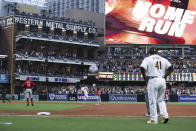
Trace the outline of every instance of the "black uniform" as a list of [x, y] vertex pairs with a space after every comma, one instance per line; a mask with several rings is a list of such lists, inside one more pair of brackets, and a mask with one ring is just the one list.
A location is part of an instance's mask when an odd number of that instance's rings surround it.
[[1, 94], [2, 94], [1, 98], [3, 103], [7, 103], [5, 102], [6, 98], [6, 88], [2, 87], [4, 88], [1, 88]]

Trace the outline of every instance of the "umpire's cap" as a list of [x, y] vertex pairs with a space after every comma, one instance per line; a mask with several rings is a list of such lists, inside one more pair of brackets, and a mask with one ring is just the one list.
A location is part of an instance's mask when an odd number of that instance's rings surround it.
[[157, 54], [157, 48], [155, 47], [151, 47], [149, 51], [149, 52], [152, 56], [152, 54]]

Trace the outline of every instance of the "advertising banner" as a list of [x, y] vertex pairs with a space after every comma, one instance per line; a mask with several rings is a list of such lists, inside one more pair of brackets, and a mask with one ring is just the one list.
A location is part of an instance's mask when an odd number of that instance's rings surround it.
[[178, 96], [178, 101], [181, 102], [196, 102], [196, 96]]
[[196, 81], [196, 73], [191, 74], [193, 75], [193, 81]]
[[142, 81], [143, 79], [142, 74], [140, 73], [133, 73], [127, 72], [124, 72], [120, 73], [114, 73], [113, 80], [116, 81]]
[[67, 83], [76, 83], [80, 81], [80, 78], [70, 78], [56, 77], [48, 77], [48, 82], [54, 82]]
[[[26, 95], [24, 94], [20, 94], [20, 100], [26, 100]], [[33, 99], [34, 101], [38, 101], [39, 99], [39, 95], [33, 95]]]
[[[12, 94], [12, 95], [16, 101], [17, 99], [18, 101], [18, 95], [16, 94]], [[11, 99], [11, 94], [6, 94], [6, 98], [9, 99]], [[0, 99], [2, 95], [3, 94], [0, 94]]]
[[58, 82], [67, 83], [71, 83], [71, 78], [67, 78], [55, 77], [48, 77], [48, 82]]
[[77, 101], [77, 94], [68, 94], [68, 101]]
[[10, 83], [10, 75], [6, 74], [0, 74], [0, 83]]
[[[98, 97], [96, 94], [88, 94], [88, 99], [87, 97], [86, 101], [97, 101]], [[78, 94], [78, 99], [77, 97], [78, 101], [84, 101], [85, 97], [84, 94]]]
[[34, 81], [40, 81], [45, 82], [46, 81], [46, 77], [44, 76], [30, 76], [24, 75], [20, 75], [20, 80], [21, 80], [25, 81], [28, 76], [29, 78], [29, 80]]
[[109, 94], [109, 101], [114, 101], [127, 102], [137, 102], [137, 95], [133, 95], [129, 94], [128, 95], [124, 94]]
[[[27, 25], [32, 25], [42, 27], [47, 27], [51, 28], [60, 29], [62, 30], [63, 29], [71, 31], [75, 31], [79, 32], [88, 33], [94, 34], [97, 33], [97, 29], [95, 27], [91, 27], [75, 23], [74, 24], [72, 23], [65, 22], [46, 19], [35, 18], [24, 16], [15, 16], [14, 19], [14, 23], [17, 23]], [[5, 27], [13, 25], [13, 17], [5, 17], [1, 19], [0, 20], [0, 25], [3, 27]]]
[[181, 73], [181, 80], [184, 81], [192, 81], [193, 77], [192, 79], [192, 73]]
[[48, 96], [48, 100], [51, 101], [67, 101], [68, 99], [67, 98], [67, 94], [61, 94], [49, 93]]
[[99, 75], [99, 79], [102, 80], [113, 80], [114, 73], [112, 72], [100, 72], [98, 73]]
[[105, 43], [108, 44], [183, 44], [196, 45], [196, 0], [106, 0], [105, 7], [106, 22]]

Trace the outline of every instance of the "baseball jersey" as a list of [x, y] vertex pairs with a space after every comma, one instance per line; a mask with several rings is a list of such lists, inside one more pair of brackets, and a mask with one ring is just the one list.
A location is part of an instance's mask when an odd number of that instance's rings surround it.
[[25, 82], [21, 85], [27, 89], [32, 89], [33, 86], [35, 86], [35, 83], [31, 81], [29, 81], [29, 80]]
[[100, 96], [101, 94], [101, 92], [99, 91], [97, 91], [97, 95]]
[[143, 60], [141, 65], [139, 66], [145, 68], [146, 72], [146, 75], [149, 76], [162, 76], [162, 78], [165, 74], [165, 72], [171, 65], [171, 63], [166, 59], [156, 54], [152, 55], [148, 57]]
[[80, 89], [84, 92], [87, 92], [88, 91], [88, 87], [86, 86], [85, 86]]
[[170, 93], [169, 92], [166, 88], [165, 92], [165, 96], [166, 96]]

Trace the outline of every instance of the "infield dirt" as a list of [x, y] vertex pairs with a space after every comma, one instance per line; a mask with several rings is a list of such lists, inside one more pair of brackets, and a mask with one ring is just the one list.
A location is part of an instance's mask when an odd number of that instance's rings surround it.
[[[146, 114], [146, 109], [145, 104], [103, 104], [97, 105], [94, 103], [84, 103], [59, 103], [62, 104], [70, 104], [87, 105], [87, 106], [58, 111], [50, 111], [52, 116], [76, 116], [91, 117], [95, 116], [96, 117], [144, 117], [145, 112]], [[196, 106], [188, 105], [168, 105], [168, 112], [170, 117], [196, 117]], [[9, 111], [5, 110], [1, 110], [0, 113], [0, 115], [36, 115], [36, 114], [41, 111], [29, 111], [21, 110], [23, 111], [13, 110]], [[37, 103], [35, 103], [35, 107]], [[50, 103], [53, 104], [55, 103]]]

